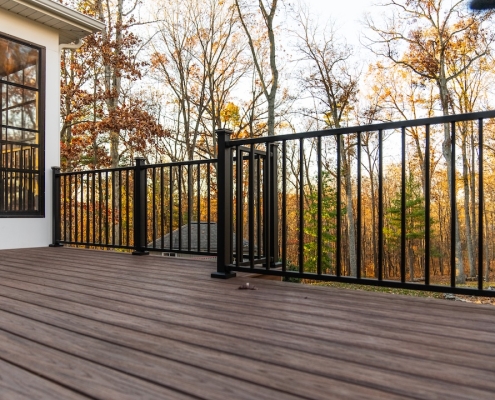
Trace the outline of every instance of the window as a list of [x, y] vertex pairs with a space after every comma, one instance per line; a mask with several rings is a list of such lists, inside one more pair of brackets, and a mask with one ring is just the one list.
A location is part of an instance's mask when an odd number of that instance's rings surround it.
[[37, 216], [44, 216], [44, 184], [43, 141], [44, 137], [43, 108], [41, 104], [44, 96], [42, 89], [41, 75], [42, 49], [0, 34], [0, 150], [0, 217]]

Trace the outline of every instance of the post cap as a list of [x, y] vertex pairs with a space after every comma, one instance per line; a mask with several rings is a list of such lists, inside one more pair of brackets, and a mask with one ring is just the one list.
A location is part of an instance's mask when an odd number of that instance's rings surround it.
[[135, 162], [135, 166], [142, 166], [146, 164], [146, 159], [143, 157], [135, 157], [134, 160]]
[[218, 129], [215, 131], [217, 135], [228, 135], [230, 136], [233, 132], [232, 130], [225, 128], [220, 128], [222, 129]]

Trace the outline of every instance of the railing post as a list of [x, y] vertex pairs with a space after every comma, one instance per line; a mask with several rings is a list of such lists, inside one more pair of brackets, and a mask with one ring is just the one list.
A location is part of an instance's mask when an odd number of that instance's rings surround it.
[[48, 247], [60, 247], [64, 246], [60, 243], [61, 237], [61, 204], [60, 199], [61, 195], [60, 184], [60, 167], [52, 167], [52, 242]]
[[134, 248], [133, 255], [148, 255], [149, 251], [145, 251], [146, 243], [146, 239], [145, 235], [146, 227], [146, 170], [141, 167], [145, 165], [145, 159], [141, 157], [135, 158], [134, 177], [134, 194], [133, 192], [134, 199], [133, 216], [134, 238]]
[[236, 276], [235, 272], [231, 272], [230, 267], [232, 263], [232, 248], [233, 244], [232, 231], [232, 205], [230, 200], [230, 196], [232, 191], [232, 167], [233, 161], [231, 148], [226, 148], [226, 142], [230, 141], [231, 130], [225, 129], [220, 129], [216, 131], [218, 139], [218, 154], [217, 177], [217, 271], [211, 274], [211, 278], [216, 278], [227, 279]]
[[279, 258], [278, 235], [279, 232], [278, 227], [278, 143], [274, 143], [272, 146], [272, 150], [270, 159], [271, 165], [271, 188], [270, 186], [271, 194], [271, 211], [272, 215], [270, 219], [271, 225], [271, 254], [273, 258], [273, 263], [272, 261], [271, 266], [275, 268], [281, 266], [281, 264], [278, 260]]
[[266, 143], [266, 149], [263, 167], [263, 226], [262, 230], [263, 234], [263, 255], [265, 259], [264, 266], [268, 271], [272, 264], [272, 250], [271, 239], [272, 231], [271, 233], [272, 223], [271, 224], [272, 216], [272, 189], [271, 156], [272, 145], [270, 143]]

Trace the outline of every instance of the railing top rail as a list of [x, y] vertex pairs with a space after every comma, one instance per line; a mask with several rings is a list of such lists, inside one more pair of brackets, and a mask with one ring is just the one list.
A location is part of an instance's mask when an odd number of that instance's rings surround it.
[[[209, 159], [205, 160], [198, 160], [175, 162], [156, 164], [149, 164], [140, 166], [141, 169], [148, 169], [166, 167], [182, 166], [187, 165], [191, 165], [212, 164], [217, 162], [217, 159]], [[77, 171], [67, 172], [56, 172], [56, 176], [69, 176], [89, 174], [93, 173], [97, 173], [116, 172], [121, 171], [134, 170], [137, 166], [131, 166], [127, 167], [109, 168], [104, 169], [90, 170]]]
[[150, 164], [142, 166], [143, 169], [155, 168], [168, 167], [180, 166], [189, 165], [194, 165], [209, 164], [216, 163], [218, 159], [204, 159], [200, 160], [195, 160], [187, 161], [173, 162], [157, 164]]
[[445, 123], [466, 121], [490, 118], [495, 118], [495, 109], [488, 111], [426, 118], [411, 120], [407, 120], [366, 125], [349, 127], [334, 129], [329, 129], [291, 134], [244, 139], [232, 140], [225, 143], [226, 147], [232, 147], [263, 143], [271, 143], [308, 138], [339, 135], [366, 132], [384, 130], [399, 129], [405, 127], [412, 127], [441, 124]]
[[56, 172], [57, 177], [58, 176], [66, 176], [81, 175], [95, 173], [115, 172], [122, 171], [130, 170], [134, 170], [135, 166], [130, 166], [132, 167], [127, 167], [109, 168], [105, 169], [87, 170], [80, 171], [64, 172]]

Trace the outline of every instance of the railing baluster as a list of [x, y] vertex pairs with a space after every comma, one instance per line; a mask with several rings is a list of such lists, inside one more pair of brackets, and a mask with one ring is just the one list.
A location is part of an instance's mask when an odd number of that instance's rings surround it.
[[118, 245], [122, 245], [123, 240], [122, 227], [122, 190], [122, 172], [120, 169], [118, 172], [118, 197], [119, 207], [117, 217], [118, 225], [119, 229], [118, 234]]
[[362, 233], [362, 200], [361, 191], [362, 187], [361, 172], [361, 153], [362, 149], [361, 136], [361, 132], [358, 132], [357, 135], [357, 227], [356, 260], [356, 278], [359, 279], [361, 278], [361, 265]]
[[299, 273], [303, 274], [304, 270], [304, 160], [304, 146], [302, 137], [299, 141], [299, 228], [298, 253]]
[[188, 221], [187, 226], [187, 247], [188, 251], [191, 251], [191, 231], [192, 225], [191, 225], [193, 202], [193, 195], [192, 170], [192, 166], [189, 164], [187, 167], [187, 186], [188, 184], [187, 192], [188, 206], [187, 217]]
[[281, 210], [282, 214], [282, 224], [281, 228], [282, 232], [282, 239], [281, 243], [282, 247], [282, 271], [286, 273], [287, 267], [287, 212], [286, 214], [287, 206], [286, 202], [287, 190], [287, 141], [284, 140], [282, 144], [282, 202]]
[[86, 173], [86, 244], [90, 244], [90, 197], [89, 193], [90, 187], [90, 172]]
[[197, 251], [201, 253], [201, 201], [201, 186], [200, 181], [201, 175], [200, 164], [198, 164], [197, 167], [197, 244], [198, 242]]
[[129, 184], [130, 176], [129, 178], [130, 172], [131, 171], [127, 170], [126, 171], [126, 240], [127, 238], [126, 245], [130, 247], [130, 204], [130, 200], [129, 202], [130, 196]]
[[342, 151], [341, 147], [342, 135], [336, 136], [337, 140], [337, 192], [336, 194], [337, 198], [336, 205], [337, 209], [336, 216], [337, 221], [336, 222], [336, 276], [340, 277], [342, 273], [342, 256], [341, 252], [342, 240], [341, 233], [342, 235], [341, 219], [342, 217], [341, 212], [342, 208], [341, 199], [342, 194], [341, 189], [342, 184], [341, 179], [341, 158], [342, 156], [341, 151]]
[[73, 175], [69, 175], [69, 242], [72, 242], [72, 219], [73, 211], [72, 196], [72, 192], [74, 189], [72, 186], [72, 179]]
[[94, 245], [96, 242], [96, 186], [95, 188], [96, 180], [96, 172], [92, 170], [92, 189], [91, 187], [92, 193], [92, 244]]
[[401, 138], [402, 142], [401, 155], [401, 205], [400, 203], [401, 211], [401, 239], [400, 237], [401, 245], [400, 279], [403, 284], [406, 280], [406, 183], [407, 185], [406, 176], [406, 128], [402, 126], [401, 131]]
[[170, 210], [169, 223], [170, 228], [169, 237], [169, 248], [171, 252], [173, 248], [173, 209], [174, 211], [173, 202], [173, 168], [174, 167], [170, 166], [169, 173], [169, 206]]
[[78, 235], [79, 231], [78, 227], [79, 223], [78, 210], [78, 174], [74, 175], [75, 185], [74, 199], [75, 205], [74, 218], [75, 228], [74, 232], [75, 240], [76, 243], [78, 240]]
[[384, 209], [383, 186], [383, 130], [380, 129], [378, 132], [379, 150], [379, 154], [378, 193], [378, 280], [381, 281], [383, 280], [383, 261], [384, 239], [383, 235], [384, 219]]
[[107, 245], [109, 244], [109, 191], [109, 172], [105, 170], [105, 224], [105, 239], [104, 244]]
[[257, 232], [257, 257], [262, 258], [263, 253], [262, 242], [261, 213], [262, 200], [261, 195], [261, 155], [258, 154], [257, 158], [256, 169], [256, 177], [257, 185], [256, 189], [257, 193], [257, 203], [256, 212], [257, 226], [256, 224]]
[[[483, 225], [484, 209], [484, 179], [483, 175], [484, 171], [483, 149], [484, 145], [483, 126], [484, 121], [480, 118], [478, 121], [478, 146], [479, 150], [478, 157], [478, 193], [479, 191], [478, 200], [478, 290], [483, 290], [483, 264], [484, 260], [483, 256], [484, 246], [484, 229]], [[472, 149], [473, 153], [474, 149]]]
[[142, 247], [143, 249], [146, 248], [148, 241], [148, 201], [148, 193], [147, 189], [148, 173], [149, 169], [145, 168], [142, 173], [141, 180], [142, 181], [139, 193], [141, 196], [141, 200], [144, 209], [142, 217], [143, 220], [142, 225], [143, 232]]
[[68, 240], [67, 233], [68, 211], [70, 214], [70, 208], [69, 210], [70, 204], [67, 200], [67, 184], [68, 176], [64, 176], [64, 201], [63, 222], [63, 232], [61, 233], [64, 241]]
[[164, 223], [165, 219], [164, 214], [165, 214], [164, 195], [164, 168], [162, 165], [160, 168], [160, 223], [160, 229], [161, 231], [160, 236], [161, 246], [162, 250], [164, 247], [164, 238], [165, 234]]
[[323, 196], [322, 189], [323, 191], [322, 170], [322, 160], [321, 137], [318, 137], [317, 140], [317, 201], [317, 275], [322, 275], [322, 200]]
[[178, 235], [179, 251], [183, 250], [182, 249], [182, 238], [183, 234], [182, 229], [183, 220], [182, 215], [182, 166], [179, 166], [178, 169], [178, 224], [179, 222], [178, 231]]
[[430, 190], [431, 186], [430, 177], [430, 125], [426, 125], [425, 130], [425, 147], [426, 145], [425, 154], [424, 178], [425, 192], [424, 194], [425, 198], [425, 285], [430, 285], [430, 261], [431, 241], [431, 237], [430, 233], [431, 229], [431, 209]]
[[207, 183], [206, 181], [207, 189], [207, 252], [210, 253], [211, 251], [211, 163], [207, 163], [206, 165], [207, 169]]
[[155, 242], [157, 239], [157, 235], [156, 228], [157, 222], [156, 201], [156, 168], [152, 166], [152, 221], [152, 248], [156, 248]]
[[99, 213], [98, 217], [99, 221], [98, 225], [99, 229], [99, 239], [98, 241], [100, 245], [103, 245], [103, 241], [102, 236], [103, 238], [102, 221], [103, 203], [103, 199], [100, 197], [103, 195], [102, 188], [102, 175], [101, 171], [99, 172], [98, 173], [98, 193]]
[[450, 279], [451, 287], [454, 288], [456, 284], [456, 260], [457, 256], [456, 251], [456, 224], [457, 220], [456, 203], [456, 186], [455, 182], [456, 178], [455, 173], [455, 149], [456, 145], [455, 140], [455, 124], [453, 121], [451, 124], [451, 174], [450, 178], [451, 184], [451, 191], [450, 195], [451, 203], [451, 258], [450, 262], [451, 270], [451, 275]]
[[112, 241], [111, 239], [112, 245], [115, 245], [115, 229], [116, 221], [115, 217], [116, 209], [116, 195], [115, 190], [116, 188], [115, 171], [112, 171], [111, 176], [111, 209], [112, 207], [111, 214], [111, 221], [112, 227], [111, 231]]

